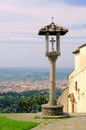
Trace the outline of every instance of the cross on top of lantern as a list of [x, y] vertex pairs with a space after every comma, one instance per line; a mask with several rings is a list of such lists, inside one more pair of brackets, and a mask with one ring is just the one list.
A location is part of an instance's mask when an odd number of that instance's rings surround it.
[[[51, 24], [50, 24], [46, 26], [45, 26], [39, 30], [38, 35], [45, 35], [46, 45], [46, 53], [45, 51], [46, 56], [48, 56], [54, 54], [58, 56], [60, 56], [60, 35], [65, 35], [68, 31], [68, 29], [64, 28], [61, 26], [56, 25], [53, 21], [53, 17], [52, 16], [52, 20]], [[49, 43], [53, 43], [51, 44], [51, 48], [50, 50]]]

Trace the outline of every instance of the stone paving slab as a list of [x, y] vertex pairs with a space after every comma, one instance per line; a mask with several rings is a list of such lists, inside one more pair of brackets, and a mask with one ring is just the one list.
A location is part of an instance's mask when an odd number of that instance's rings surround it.
[[40, 124], [38, 127], [37, 127], [31, 130], [86, 130], [86, 113], [82, 113], [84, 114], [73, 114], [69, 115], [72, 116], [70, 118], [66, 118], [62, 119], [52, 120], [51, 122], [47, 122], [49, 123], [41, 126]]

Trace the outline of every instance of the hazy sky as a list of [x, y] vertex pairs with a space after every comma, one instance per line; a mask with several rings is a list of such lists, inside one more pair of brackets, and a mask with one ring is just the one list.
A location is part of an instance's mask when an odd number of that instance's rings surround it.
[[45, 0], [47, 1], [41, 0], [0, 0], [0, 67], [48, 67], [49, 63], [44, 53], [45, 53], [45, 44], [44, 37], [40, 36], [37, 35], [40, 28], [51, 23], [51, 17], [54, 17], [54, 22], [58, 25], [62, 26], [68, 29], [69, 29], [69, 31], [65, 36], [61, 37], [61, 55], [58, 59], [57, 63], [57, 67], [74, 67], [74, 57], [72, 53], [75, 50], [81, 45], [85, 43], [86, 43], [86, 0]]

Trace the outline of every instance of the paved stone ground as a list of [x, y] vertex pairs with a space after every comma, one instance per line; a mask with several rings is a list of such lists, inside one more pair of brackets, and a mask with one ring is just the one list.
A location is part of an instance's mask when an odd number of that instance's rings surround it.
[[82, 113], [84, 114], [73, 114], [69, 115], [72, 117], [68, 118], [60, 119], [56, 119], [52, 120], [51, 118], [51, 122], [49, 119], [50, 122], [47, 122], [49, 123], [41, 126], [40, 124], [38, 127], [37, 127], [31, 130], [86, 130], [86, 113]]
[[31, 130], [86, 130], [86, 113], [82, 113], [76, 114], [75, 113], [70, 115], [70, 118], [63, 118], [59, 119], [57, 118], [53, 119], [43, 118], [42, 114], [40, 113], [35, 114], [27, 113], [29, 114], [22, 113], [24, 114], [0, 114], [0, 115], [4, 115], [8, 117], [13, 119], [22, 120], [32, 121], [41, 122], [39, 123], [41, 124]]

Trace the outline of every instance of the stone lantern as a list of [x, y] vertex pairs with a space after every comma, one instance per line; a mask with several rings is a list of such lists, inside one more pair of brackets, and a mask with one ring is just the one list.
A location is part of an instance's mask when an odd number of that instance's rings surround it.
[[50, 87], [49, 96], [49, 100], [48, 104], [46, 104], [42, 105], [42, 111], [44, 115], [49, 116], [54, 116], [63, 114], [63, 105], [59, 104], [58, 106], [56, 99], [56, 61], [58, 57], [58, 55], [59, 57], [61, 53], [60, 52], [60, 35], [62, 35], [62, 36], [66, 34], [68, 31], [68, 29], [66, 29], [61, 26], [56, 25], [52, 20], [51, 24], [44, 27], [39, 30], [38, 35], [44, 35], [45, 37], [46, 48], [45, 49], [46, 51], [45, 52], [46, 58], [47, 56], [50, 62]]

